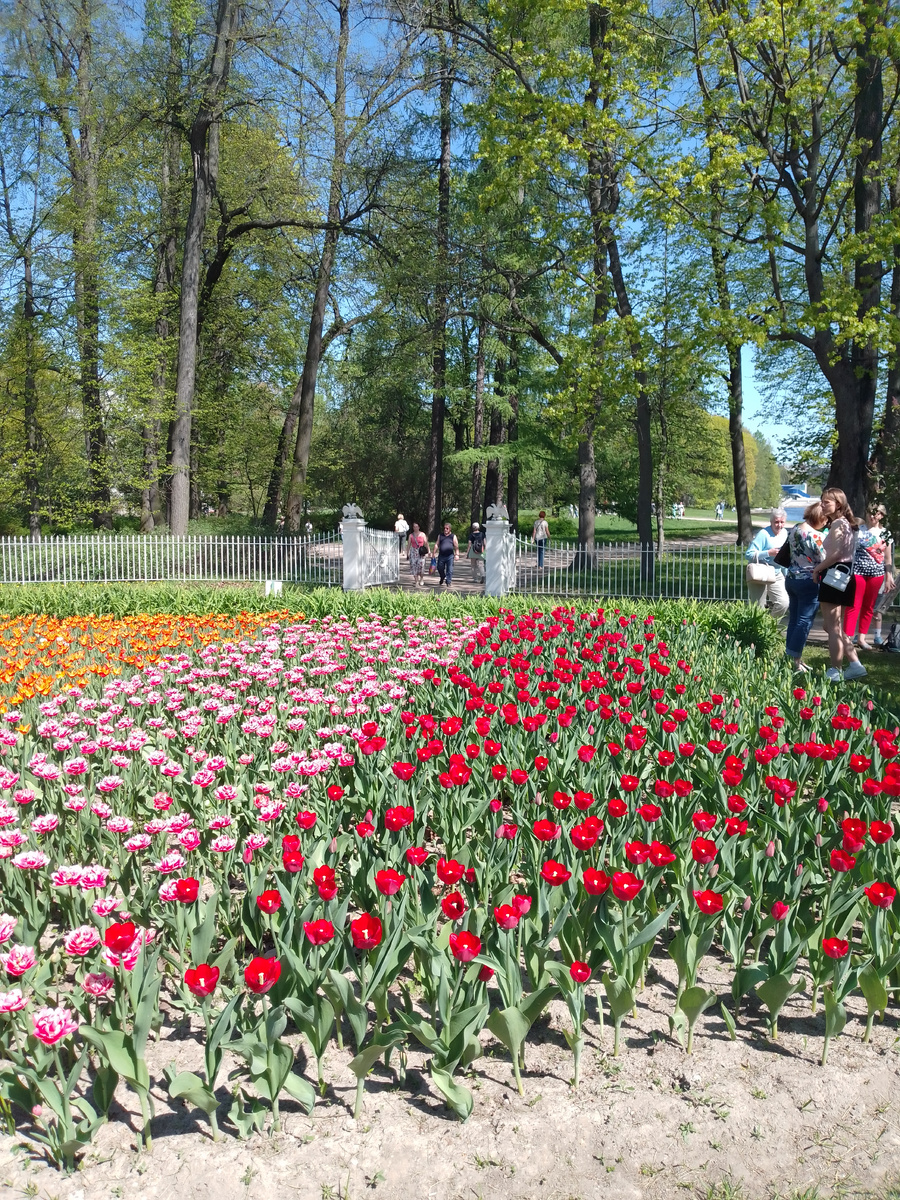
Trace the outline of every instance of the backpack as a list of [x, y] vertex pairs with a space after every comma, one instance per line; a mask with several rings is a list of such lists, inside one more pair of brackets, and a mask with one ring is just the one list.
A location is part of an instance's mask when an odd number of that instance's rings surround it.
[[900, 653], [900, 625], [895, 621], [891, 626], [888, 636], [885, 642], [885, 650], [896, 653]]
[[472, 534], [470, 541], [473, 549], [476, 553], [482, 553], [484, 546], [484, 534], [480, 531], [477, 531]]

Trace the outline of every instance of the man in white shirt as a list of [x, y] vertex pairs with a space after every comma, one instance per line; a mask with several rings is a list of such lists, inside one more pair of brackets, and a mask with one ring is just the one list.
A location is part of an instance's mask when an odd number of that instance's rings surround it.
[[[769, 525], [759, 530], [745, 552], [748, 565], [747, 582], [750, 602], [764, 608], [768, 605], [776, 620], [783, 620], [788, 613], [789, 600], [785, 586], [785, 569], [774, 564], [774, 559], [787, 537], [786, 512], [779, 508], [771, 511]], [[751, 578], [751, 574], [771, 576], [772, 571], [775, 576], [765, 581]], [[753, 567], [763, 568], [753, 571]]]

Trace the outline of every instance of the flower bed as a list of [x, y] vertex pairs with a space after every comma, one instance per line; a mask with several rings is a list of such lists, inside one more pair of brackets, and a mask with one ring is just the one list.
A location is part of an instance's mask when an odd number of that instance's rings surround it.
[[[139, 1097], [148, 1142], [153, 1115], [146, 1047], [163, 1025], [194, 1013], [204, 1029], [192, 1069], [167, 1072], [168, 1093], [206, 1111], [216, 1137], [228, 1071], [230, 1124], [241, 1134], [278, 1122], [281, 1096], [312, 1109], [331, 1040], [349, 1038], [360, 1106], [368, 1073], [381, 1058], [403, 1075], [407, 1046], [423, 1049], [434, 1088], [463, 1119], [473, 1107], [463, 1072], [480, 1056], [485, 1029], [506, 1046], [518, 1087], [529, 1030], [555, 996], [566, 1001], [576, 1087], [586, 1028], [585, 989], [594, 989], [616, 1053], [654, 946], [664, 946], [678, 970], [669, 1028], [689, 1053], [700, 1016], [715, 1003], [733, 1037], [751, 991], [767, 1010], [773, 1039], [783, 1004], [802, 988], [824, 1009], [822, 1057], [846, 1023], [845, 999], [856, 989], [865, 999], [869, 1028], [899, 985], [900, 943], [895, 910], [896, 857], [892, 805], [900, 787], [896, 729], [863, 693], [809, 695], [781, 668], [766, 672], [751, 650], [685, 626], [664, 642], [652, 620], [560, 608], [548, 613], [438, 619], [424, 617], [210, 625], [193, 649], [130, 647], [112, 675], [59, 676], [59, 689], [24, 702], [20, 679], [6, 681], [19, 704], [2, 718], [0, 781], [0, 940], [8, 990], [0, 993], [0, 1094], [55, 1161], [71, 1164], [107, 1116], [115, 1088], [125, 1082]], [[713, 951], [731, 960], [732, 986], [726, 1002], [702, 983], [702, 959]], [[319, 1064], [315, 1081], [298, 1071], [297, 1032]]]

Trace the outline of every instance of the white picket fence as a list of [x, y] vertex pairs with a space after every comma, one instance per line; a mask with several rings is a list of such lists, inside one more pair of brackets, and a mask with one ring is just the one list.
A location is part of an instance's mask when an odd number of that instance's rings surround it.
[[343, 574], [343, 546], [337, 532], [297, 537], [126, 535], [81, 535], [49, 537], [36, 544], [25, 538], [0, 537], [0, 584], [176, 581], [187, 582], [257, 582], [275, 580], [319, 586], [342, 586]]
[[518, 534], [516, 541], [516, 566], [514, 590], [525, 593], [561, 596], [579, 594], [606, 596], [670, 598], [686, 597], [701, 600], [747, 600], [745, 551], [738, 546], [683, 543], [666, 544], [662, 554], [657, 554], [655, 546], [630, 543], [595, 543], [592, 554], [585, 554], [577, 542], [552, 539], [546, 544], [540, 566], [537, 547], [531, 539]]

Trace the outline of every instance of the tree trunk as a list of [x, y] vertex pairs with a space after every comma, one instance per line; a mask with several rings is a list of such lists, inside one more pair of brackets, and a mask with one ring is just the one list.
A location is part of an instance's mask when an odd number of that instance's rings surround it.
[[0, 146], [0, 183], [2, 187], [5, 222], [8, 239], [23, 267], [22, 323], [25, 343], [25, 359], [23, 389], [23, 417], [26, 445], [23, 468], [23, 480], [28, 520], [30, 542], [41, 541], [40, 468], [40, 430], [37, 408], [37, 340], [35, 328], [37, 315], [34, 292], [31, 242], [38, 225], [39, 184], [41, 173], [41, 143], [39, 138], [34, 175], [34, 197], [30, 231], [23, 239], [17, 235], [14, 221], [3, 153]]
[[[485, 318], [480, 317], [478, 326], [475, 383], [473, 437], [473, 445], [476, 450], [481, 448], [483, 441], [484, 408], [485, 354], [484, 344], [485, 336]], [[482, 489], [482, 482], [484, 467], [479, 459], [472, 466], [472, 484], [470, 510], [470, 522], [481, 521], [483, 516]]]
[[187, 531], [190, 508], [190, 466], [192, 434], [192, 411], [195, 387], [198, 343], [198, 306], [203, 240], [210, 206], [217, 188], [219, 164], [219, 130], [223, 99], [232, 60], [239, 10], [237, 0], [218, 0], [216, 34], [203, 95], [192, 123], [189, 137], [193, 168], [191, 199], [184, 238], [179, 319], [179, 338], [171, 444], [170, 527], [173, 534], [183, 536]]
[[[592, 418], [583, 425], [578, 446], [579, 496], [578, 538], [579, 550], [572, 567], [592, 565], [595, 557], [596, 493], [597, 477], [594, 446], [594, 426]], [[599, 398], [595, 407], [599, 408]]]
[[25, 493], [28, 511], [29, 539], [33, 542], [41, 541], [40, 464], [40, 430], [38, 420], [37, 401], [36, 340], [35, 329], [36, 315], [30, 243], [23, 258], [24, 291], [23, 318], [25, 341], [24, 413], [27, 454], [24, 476]]
[[[881, 170], [884, 99], [881, 52], [882, 26], [874, 5], [860, 14], [860, 39], [856, 47], [854, 117], [857, 151], [854, 166], [854, 230], [859, 246], [854, 266], [854, 289], [858, 302], [857, 315], [862, 324], [880, 305], [882, 265], [876, 246], [871, 245], [871, 232], [881, 207]], [[866, 511], [868, 488], [868, 460], [875, 413], [879, 358], [877, 337], [853, 338], [848, 369], [838, 371], [834, 387], [837, 439], [834, 446], [828, 484], [845, 491], [853, 511], [861, 515]]]
[[510, 525], [518, 531], [519, 513], [519, 466], [517, 454], [519, 399], [518, 347], [516, 335], [510, 335], [508, 377], [510, 382], [507, 388], [507, 398], [510, 409], [507, 431], [507, 438], [510, 448], [506, 494]]
[[[729, 364], [728, 385], [729, 419], [729, 435], [731, 451], [733, 483], [738, 523], [737, 545], [749, 545], [754, 535], [752, 523], [743, 436], [742, 405], [742, 382], [741, 341], [727, 335], [723, 338]], [[728, 328], [732, 326], [732, 308], [726, 258], [721, 246], [718, 230], [721, 224], [722, 207], [719, 189], [713, 188], [712, 199], [711, 229], [709, 240], [718, 304]], [[715, 166], [715, 157], [711, 151], [711, 162]], [[707, 132], [711, 139], [711, 129]]]
[[282, 456], [287, 454], [292, 433], [291, 421], [297, 426], [288, 491], [285, 504], [285, 523], [287, 532], [299, 534], [303, 515], [313, 427], [317, 376], [323, 350], [324, 319], [340, 231], [341, 199], [347, 151], [345, 70], [350, 38], [349, 0], [339, 0], [339, 33], [335, 69], [335, 97], [333, 107], [333, 149], [327, 213], [327, 224], [318, 271], [303, 370], [285, 418], [284, 443], [280, 439], [269, 487], [266, 510], [267, 521], [272, 527], [276, 524], [283, 476]]
[[[161, 475], [160, 456], [163, 419], [169, 411], [169, 373], [171, 322], [170, 306], [172, 302], [176, 271], [176, 184], [180, 169], [180, 152], [177, 131], [171, 123], [165, 132], [160, 169], [160, 236], [156, 252], [156, 267], [153, 290], [158, 307], [154, 327], [157, 344], [152, 383], [153, 391], [153, 410], [144, 424], [142, 434], [144, 453], [145, 484], [142, 495], [141, 532], [149, 532], [165, 520], [164, 492], [168, 493], [168, 485], [160, 486]], [[178, 55], [177, 34], [173, 31], [170, 37], [170, 91], [174, 91], [171, 81]], [[170, 95], [169, 102], [174, 107], [175, 97]]]
[[652, 513], [653, 486], [652, 417], [647, 375], [641, 338], [633, 312], [621, 264], [616, 237], [610, 229], [608, 238], [610, 270], [616, 295], [617, 310], [626, 327], [637, 393], [636, 416], [639, 468], [637, 507], [638, 540], [644, 548], [650, 548], [650, 552], [643, 552], [641, 558], [641, 577], [651, 581], [654, 575]]
[[449, 209], [450, 205], [451, 137], [452, 66], [445, 39], [441, 37], [439, 104], [440, 108], [440, 156], [438, 182], [438, 211], [436, 237], [436, 274], [432, 363], [432, 408], [429, 456], [428, 526], [432, 537], [437, 536], [443, 513], [443, 443], [446, 402], [446, 370], [447, 366], [446, 333], [448, 318]]
[[[485, 476], [484, 509], [482, 520], [486, 520], [486, 513], [489, 506], [502, 503], [502, 478], [499, 457], [488, 459]], [[489, 434], [488, 441], [489, 446], [498, 446], [502, 444], [503, 430], [503, 418], [499, 403], [495, 403], [490, 412]], [[497, 361], [494, 371], [494, 390], [496, 398], [502, 396], [504, 388], [505, 365], [504, 361]]]
[[[878, 439], [873, 452], [871, 468], [881, 492], [887, 497], [890, 518], [895, 524], [900, 510], [900, 339], [894, 338], [887, 357], [885, 408]], [[893, 264], [890, 289], [890, 313], [897, 327], [900, 327], [900, 241], [893, 245]], [[890, 209], [895, 219], [900, 207], [900, 174], [895, 174], [890, 187]]]

